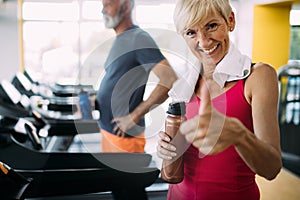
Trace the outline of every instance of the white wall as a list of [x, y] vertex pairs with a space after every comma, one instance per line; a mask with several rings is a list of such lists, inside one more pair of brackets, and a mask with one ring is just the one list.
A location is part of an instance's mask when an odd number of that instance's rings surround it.
[[[254, 5], [259, 5], [273, 3], [287, 2], [289, 3], [292, 1], [288, 0], [231, 0], [233, 5], [235, 6], [237, 10], [236, 17], [237, 22], [236, 26], [235, 35], [237, 39], [235, 41], [237, 46], [242, 52], [243, 53], [251, 57], [252, 57], [252, 53], [253, 31], [254, 9]], [[295, 2], [293, 8], [294, 9], [300, 9], [300, 3], [297, 7]]]
[[254, 5], [253, 1], [245, 1], [239, 0], [241, 1], [234, 1], [233, 4], [236, 8], [237, 9], [236, 18], [236, 27], [234, 31], [236, 33], [234, 33], [236, 38], [235, 43], [236, 41], [236, 46], [240, 49], [242, 53], [247, 55], [252, 58], [252, 35], [253, 29]]
[[17, 8], [17, 2], [8, 2], [6, 3], [0, 3], [0, 80], [4, 79], [11, 80], [16, 72], [20, 69], [20, 61], [19, 50], [18, 31]]

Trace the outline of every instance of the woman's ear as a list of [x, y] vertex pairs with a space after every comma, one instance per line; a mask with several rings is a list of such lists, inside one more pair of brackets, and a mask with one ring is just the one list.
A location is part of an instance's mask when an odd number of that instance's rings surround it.
[[233, 31], [235, 27], [235, 16], [234, 12], [231, 12], [230, 16], [229, 17], [228, 24], [230, 32], [231, 31]]

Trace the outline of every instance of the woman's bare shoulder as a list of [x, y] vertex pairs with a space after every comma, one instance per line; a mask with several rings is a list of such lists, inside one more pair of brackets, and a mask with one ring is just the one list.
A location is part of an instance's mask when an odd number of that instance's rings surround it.
[[254, 93], [260, 93], [264, 95], [268, 95], [270, 93], [275, 92], [276, 93], [278, 85], [277, 73], [276, 69], [272, 66], [268, 64], [260, 62], [255, 64], [252, 68], [251, 72], [245, 83], [245, 94], [247, 99], [251, 102], [252, 97]]
[[258, 62], [252, 66], [251, 72], [248, 79], [252, 80], [253, 81], [265, 81], [270, 80], [270, 79], [274, 81], [274, 77], [277, 81], [277, 73], [276, 69], [272, 66], [268, 64], [262, 62]]

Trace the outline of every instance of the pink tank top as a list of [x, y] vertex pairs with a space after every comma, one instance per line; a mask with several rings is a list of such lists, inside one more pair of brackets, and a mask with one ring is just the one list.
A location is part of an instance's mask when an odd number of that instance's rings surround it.
[[[258, 188], [255, 182], [255, 174], [244, 162], [238, 154], [233, 146], [216, 155], [210, 155], [199, 158], [199, 150], [191, 145], [184, 155], [185, 168], [184, 166], [185, 174], [184, 181], [179, 184], [174, 185], [170, 185], [168, 196], [168, 200], [253, 200], [259, 200], [260, 196]], [[234, 86], [224, 93], [212, 100], [213, 106], [220, 112], [228, 116], [237, 118], [253, 133], [253, 128], [251, 107], [246, 100], [244, 96], [244, 80], [239, 80]], [[186, 115], [187, 119], [192, 118], [198, 114], [201, 100], [195, 95], [187, 105], [187, 111]]]

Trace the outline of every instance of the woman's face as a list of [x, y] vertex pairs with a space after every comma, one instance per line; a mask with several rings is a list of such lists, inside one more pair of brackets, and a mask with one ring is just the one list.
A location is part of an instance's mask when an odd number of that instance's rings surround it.
[[229, 20], [229, 24], [227, 24], [224, 18], [220, 15], [212, 14], [200, 23], [192, 27], [189, 27], [184, 31], [183, 36], [189, 47], [193, 53], [203, 64], [207, 63], [208, 64], [215, 64], [219, 63], [226, 54], [228, 52], [230, 40], [229, 39], [229, 31], [234, 29], [234, 14], [232, 13]]

